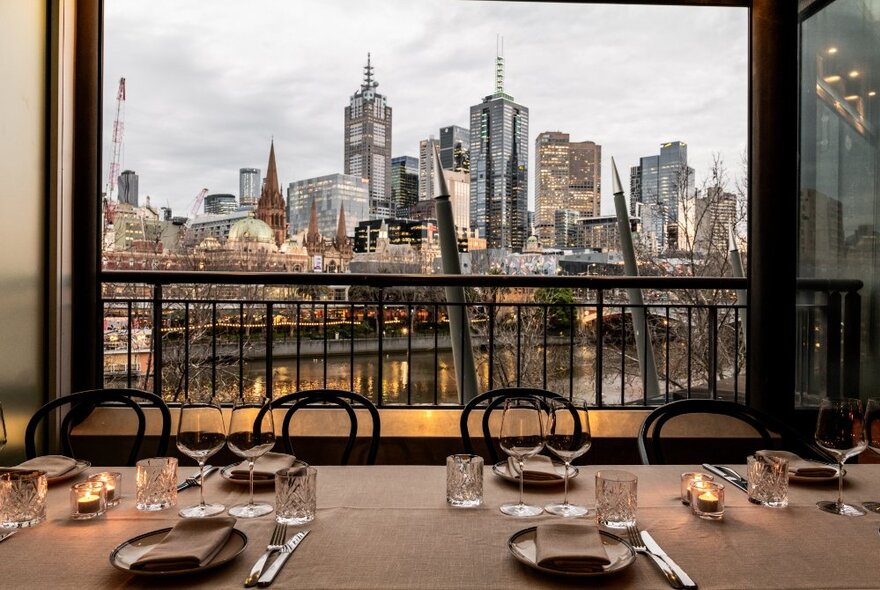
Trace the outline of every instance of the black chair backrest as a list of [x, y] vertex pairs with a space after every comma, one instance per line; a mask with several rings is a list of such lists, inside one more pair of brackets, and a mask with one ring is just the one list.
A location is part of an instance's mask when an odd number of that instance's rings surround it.
[[[819, 460], [825, 462], [833, 462], [832, 458], [812, 443], [802, 438], [794, 429], [775, 419], [757, 410], [738, 403], [721, 400], [705, 400], [690, 399], [671, 402], [657, 408], [646, 417], [640, 428], [638, 436], [638, 449], [642, 464], [688, 464], [694, 462], [693, 454], [699, 454], [701, 462], [729, 462], [730, 458], [718, 456], [725, 450], [723, 446], [708, 447], [704, 445], [687, 458], [677, 458], [664, 452], [662, 441], [662, 429], [673, 418], [690, 414], [708, 414], [724, 416], [741, 421], [753, 429], [760, 440], [760, 447], [751, 446], [756, 450], [778, 448], [794, 452], [807, 459]], [[739, 458], [745, 463], [746, 454]]]
[[25, 433], [25, 452], [28, 459], [36, 457], [36, 433], [39, 423], [53, 411], [62, 406], [70, 404], [71, 408], [62, 421], [60, 429], [61, 454], [75, 457], [70, 440], [72, 429], [84, 421], [97, 406], [109, 403], [121, 404], [133, 410], [138, 419], [138, 426], [126, 466], [134, 466], [138, 458], [144, 439], [146, 427], [146, 418], [140, 403], [134, 399], [139, 399], [159, 408], [162, 419], [162, 425], [157, 452], [158, 457], [167, 454], [170, 439], [171, 417], [168, 407], [160, 397], [151, 392], [135, 389], [100, 389], [73, 393], [49, 402], [36, 411], [28, 423]]
[[[482, 421], [482, 431], [485, 444], [488, 450], [489, 458], [493, 465], [499, 461], [499, 455], [496, 449], [489, 426], [490, 416], [493, 410], [504, 404], [506, 400], [513, 398], [532, 398], [538, 400], [545, 409], [549, 409], [548, 399], [565, 399], [561, 394], [537, 388], [515, 387], [492, 390], [479, 395], [470, 401], [463, 409], [460, 420], [460, 429], [465, 453], [475, 454], [468, 426], [468, 420], [472, 411], [485, 403]], [[575, 410], [573, 406], [571, 410], [574, 415]], [[576, 420], [575, 424], [579, 424]]]
[[[370, 414], [372, 423], [372, 430], [366, 463], [370, 465], [375, 465], [381, 433], [381, 425], [379, 413], [374, 404], [364, 396], [350, 391], [331, 389], [321, 389], [317, 390], [304, 390], [273, 399], [270, 405], [274, 409], [287, 407], [282, 427], [282, 435], [287, 453], [294, 454], [290, 433], [290, 424], [295, 412], [303, 407], [319, 405], [331, 405], [340, 407], [347, 413], [350, 423], [349, 434], [341, 461], [342, 466], [348, 464], [357, 438], [358, 426], [358, 420], [353, 406], [360, 406], [366, 409]], [[257, 417], [259, 421], [268, 408], [264, 408]]]

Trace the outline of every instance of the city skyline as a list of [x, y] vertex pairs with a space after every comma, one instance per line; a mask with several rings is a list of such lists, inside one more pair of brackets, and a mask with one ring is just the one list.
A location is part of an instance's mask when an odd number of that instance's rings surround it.
[[[343, 109], [360, 80], [367, 52], [371, 52], [379, 88], [395, 111], [391, 157], [418, 155], [418, 142], [448, 125], [468, 126], [468, 108], [492, 92], [496, 34], [503, 35], [509, 92], [530, 108], [530, 146], [539, 132], [559, 130], [604, 146], [602, 175], [607, 177], [611, 156], [627, 167], [665, 141], [686, 140], [699, 180], [708, 168], [713, 151], [720, 153], [733, 173], [738, 173], [746, 139], [747, 76], [746, 11], [740, 9], [606, 6], [439, 1], [414, 5], [397, 2], [259, 3], [246, 12], [232, 10], [233, 4], [192, 2], [164, 12], [161, 1], [148, 7], [107, 1], [104, 127], [109, 130], [115, 113], [115, 80], [127, 78], [126, 131], [122, 167], [139, 173], [141, 200], [149, 194], [154, 207], [170, 205], [177, 214], [186, 214], [203, 185], [213, 193], [237, 193], [238, 170], [243, 167], [264, 168], [266, 146], [274, 136], [279, 151], [278, 172], [283, 190], [295, 180], [343, 172]], [[260, 34], [263, 23], [300, 22], [296, 38]], [[436, 30], [455, 31], [456, 52], [448, 51], [449, 37], [430, 33]], [[602, 213], [609, 212], [609, 187], [603, 187]], [[109, 165], [109, 137], [105, 130], [104, 167]], [[529, 209], [534, 209], [534, 180], [530, 178]], [[335, 43], [317, 42], [332, 29]], [[200, 35], [192, 36], [186, 23], [197, 23]], [[711, 80], [700, 80], [707, 68], [714, 72]], [[530, 177], [534, 170], [534, 153], [529, 156]], [[161, 18], [175, 13], [174, 24]], [[635, 28], [639, 35], [620, 35]]]

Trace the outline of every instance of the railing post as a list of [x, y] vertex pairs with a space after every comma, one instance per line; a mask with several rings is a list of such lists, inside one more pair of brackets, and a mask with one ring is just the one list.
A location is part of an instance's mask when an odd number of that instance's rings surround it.
[[377, 311], [377, 364], [377, 400], [376, 406], [382, 406], [384, 399], [384, 385], [383, 380], [384, 366], [384, 309], [384, 289], [379, 288]]
[[860, 382], [860, 349], [861, 327], [861, 298], [857, 290], [853, 289], [846, 293], [844, 303], [844, 309], [843, 360], [843, 384], [845, 396], [855, 396], [859, 390]]
[[597, 299], [596, 308], [596, 318], [595, 322], [596, 330], [596, 351], [595, 355], [596, 361], [596, 366], [595, 370], [596, 378], [595, 388], [596, 394], [596, 403], [597, 407], [602, 407], [603, 403], [603, 373], [604, 323], [604, 289], [599, 288], [596, 292]]
[[163, 365], [162, 354], [162, 321], [163, 289], [162, 284], [158, 282], [154, 284], [153, 295], [153, 330], [152, 334], [153, 356], [153, 390], [156, 395], [162, 397], [162, 369]]
[[825, 311], [826, 323], [826, 387], [827, 397], [840, 397], [841, 369], [841, 296], [839, 291], [830, 290], [828, 294]]
[[266, 322], [265, 326], [266, 332], [266, 378], [265, 395], [270, 401], [273, 397], [273, 375], [274, 371], [273, 360], [274, 328], [274, 307], [272, 302], [267, 302]]

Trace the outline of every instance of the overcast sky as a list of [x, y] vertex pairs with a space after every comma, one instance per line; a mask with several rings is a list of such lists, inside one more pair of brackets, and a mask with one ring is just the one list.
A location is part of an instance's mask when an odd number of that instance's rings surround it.
[[612, 213], [610, 160], [613, 155], [628, 193], [629, 168], [642, 156], [659, 153], [659, 144], [672, 140], [686, 141], [698, 183], [706, 175], [713, 153], [721, 154], [732, 174], [739, 173], [747, 139], [747, 9], [708, 7], [662, 7], [426, 0], [105, 0], [104, 170], [108, 170], [119, 77], [126, 77], [125, 128], [122, 168], [138, 172], [141, 203], [148, 194], [155, 206], [171, 206], [176, 214], [187, 215], [202, 186], [212, 193], [238, 193], [238, 168], [257, 167], [264, 176], [273, 135], [283, 195], [291, 181], [343, 171], [343, 110], [361, 82], [367, 52], [371, 52], [378, 88], [393, 109], [392, 154], [418, 156], [418, 143], [448, 124], [468, 126], [469, 108], [493, 91], [496, 35], [503, 35], [507, 93], [530, 110], [529, 205], [533, 209], [534, 138], [543, 130], [570, 132], [572, 141], [592, 140], [602, 145], [603, 214]]

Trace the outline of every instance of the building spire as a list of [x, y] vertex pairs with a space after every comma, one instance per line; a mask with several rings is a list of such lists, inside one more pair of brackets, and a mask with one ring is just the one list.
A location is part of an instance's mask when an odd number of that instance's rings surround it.
[[504, 68], [503, 45], [503, 38], [499, 34], [496, 39], [496, 57], [495, 80], [495, 95], [504, 95]]
[[373, 80], [373, 71], [374, 69], [371, 65], [371, 55], [368, 51], [368, 57], [366, 66], [364, 68], [364, 81], [362, 85], [362, 90], [367, 90], [376, 88], [379, 83]]
[[318, 228], [316, 199], [312, 200], [309, 222], [308, 230], [306, 238], [307, 243], [312, 243], [313, 241], [317, 241], [319, 235]]
[[275, 154], [274, 149], [274, 136], [271, 142], [269, 159], [266, 178], [266, 185], [270, 191], [280, 190], [280, 187], [278, 179]]
[[337, 230], [336, 240], [338, 245], [344, 244], [347, 238], [345, 217], [344, 208], [341, 203], [339, 212]]

